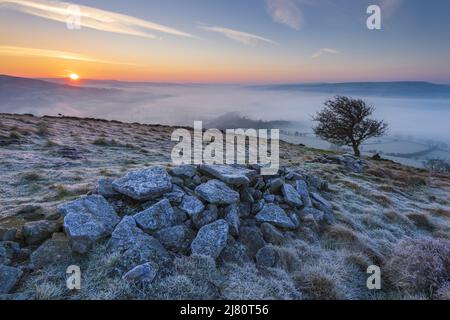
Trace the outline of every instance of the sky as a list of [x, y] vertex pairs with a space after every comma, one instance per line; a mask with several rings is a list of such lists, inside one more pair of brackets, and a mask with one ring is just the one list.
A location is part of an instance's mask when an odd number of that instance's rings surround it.
[[[450, 83], [450, 0], [179, 0], [76, 0], [69, 2], [50, 0], [0, 0], [0, 74], [42, 78], [53, 77], [67, 77], [72, 73], [78, 74], [81, 79], [109, 79], [135, 81], [217, 83], [284, 83], [374, 81], [429, 81], [439, 83]], [[368, 5], [380, 5], [382, 30], [369, 30], [366, 25]], [[75, 15], [80, 10], [80, 28], [69, 28], [67, 22], [78, 22]]]

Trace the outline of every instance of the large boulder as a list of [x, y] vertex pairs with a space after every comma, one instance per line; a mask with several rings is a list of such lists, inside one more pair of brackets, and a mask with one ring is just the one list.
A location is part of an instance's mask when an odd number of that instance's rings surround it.
[[22, 234], [27, 244], [30, 245], [38, 244], [44, 241], [52, 236], [52, 234], [58, 231], [61, 225], [54, 221], [40, 220], [42, 221], [29, 222], [25, 224], [22, 228]]
[[131, 171], [124, 176], [113, 181], [112, 186], [118, 192], [139, 201], [149, 200], [157, 198], [166, 193], [171, 191], [172, 187], [171, 177], [163, 167], [155, 166], [146, 169]]
[[180, 209], [186, 213], [191, 217], [195, 216], [202, 212], [205, 208], [204, 204], [196, 197], [194, 196], [185, 195], [179, 207]]
[[235, 203], [239, 201], [240, 197], [239, 193], [230, 188], [226, 184], [221, 181], [213, 179], [205, 183], [200, 185], [195, 189], [195, 193], [202, 199], [210, 203], [215, 204], [230, 204]]
[[226, 165], [209, 165], [205, 164], [199, 166], [200, 170], [226, 183], [230, 185], [248, 185], [253, 177], [257, 174], [256, 171], [248, 169], [241, 167]]
[[72, 250], [79, 253], [87, 253], [95, 242], [110, 235], [120, 219], [111, 205], [107, 202], [103, 196], [97, 195], [90, 195], [77, 200], [62, 204], [58, 206], [59, 211], [64, 217], [64, 229], [71, 242]]
[[273, 204], [266, 204], [263, 208], [256, 216], [256, 220], [262, 223], [267, 222], [279, 227], [287, 229], [295, 229], [295, 225], [291, 219], [290, 219], [282, 208], [277, 205]]
[[134, 215], [137, 225], [147, 233], [151, 233], [164, 228], [172, 226], [176, 224], [178, 220], [170, 203], [168, 199], [164, 199], [158, 202], [147, 209]]
[[281, 190], [284, 197], [285, 202], [292, 207], [297, 208], [302, 206], [303, 204], [301, 197], [293, 186], [289, 184], [286, 183], [282, 185]]
[[191, 248], [192, 254], [194, 254], [210, 256], [215, 259], [217, 258], [225, 247], [227, 242], [228, 236], [228, 225], [226, 221], [221, 219], [202, 227], [199, 231], [196, 237], [192, 243]]
[[172, 251], [186, 253], [189, 248], [191, 243], [195, 236], [195, 234], [192, 229], [191, 229], [185, 225], [178, 225], [163, 229], [159, 231], [154, 235], [161, 243], [164, 247]]
[[65, 261], [67, 261], [73, 256], [72, 253], [69, 240], [65, 234], [61, 233], [54, 233], [52, 238], [47, 240], [32, 253], [30, 257], [30, 261], [32, 269], [39, 269], [46, 266]]
[[111, 253], [120, 255], [115, 266], [115, 271], [122, 274], [139, 265], [150, 262], [160, 270], [163, 272], [169, 272], [172, 267], [172, 260], [169, 254], [157, 239], [147, 234], [138, 227], [135, 220], [132, 216], [125, 216], [122, 220], [116, 227], [108, 243], [108, 248]]
[[16, 285], [20, 279], [23, 273], [23, 271], [18, 268], [1, 265], [0, 266], [0, 294], [6, 294], [10, 292]]

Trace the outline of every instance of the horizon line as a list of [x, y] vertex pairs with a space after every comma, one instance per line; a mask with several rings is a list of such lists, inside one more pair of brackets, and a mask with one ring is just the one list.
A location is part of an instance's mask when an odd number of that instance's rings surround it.
[[[304, 82], [298, 81], [276, 82], [254, 82], [248, 81], [244, 82], [224, 81], [197, 82], [179, 81], [165, 81], [143, 80], [120, 80], [116, 78], [112, 79], [81, 78], [76, 82], [81, 83], [84, 81], [97, 81], [130, 83], [153, 84], [182, 85], [224, 85], [271, 86], [298, 85], [321, 85], [344, 84], [358, 84], [365, 83], [369, 84], [386, 83], [425, 83], [437, 85], [450, 85], [450, 81], [446, 82], [442, 82], [423, 80], [366, 80], [358, 81], [354, 80], [344, 81], [324, 81]], [[13, 75], [0, 73], [0, 76], [46, 81], [53, 80], [65, 80], [70, 81], [68, 77], [29, 77], [17, 75]]]

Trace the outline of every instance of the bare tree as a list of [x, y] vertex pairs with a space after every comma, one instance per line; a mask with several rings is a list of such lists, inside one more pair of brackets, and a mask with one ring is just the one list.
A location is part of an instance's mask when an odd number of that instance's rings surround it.
[[373, 113], [375, 109], [374, 107], [366, 104], [363, 100], [342, 96], [336, 96], [333, 100], [329, 100], [324, 103], [325, 107], [313, 117], [313, 121], [319, 122], [317, 126], [313, 128], [316, 135], [325, 140], [340, 146], [352, 146], [355, 156], [360, 156], [360, 152], [359, 148], [362, 142], [369, 138], [383, 136], [387, 131], [387, 125], [384, 121], [380, 121], [369, 118]]

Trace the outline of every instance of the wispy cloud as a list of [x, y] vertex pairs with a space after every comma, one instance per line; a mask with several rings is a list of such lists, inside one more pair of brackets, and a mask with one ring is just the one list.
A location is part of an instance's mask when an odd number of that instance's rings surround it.
[[210, 32], [214, 32], [222, 34], [230, 39], [241, 43], [247, 45], [254, 45], [260, 42], [264, 42], [273, 44], [277, 44], [274, 41], [257, 35], [249, 33], [231, 29], [222, 27], [212, 26], [198, 26], [199, 28]]
[[284, 24], [298, 31], [302, 26], [302, 16], [301, 11], [298, 5], [295, 0], [266, 0], [267, 9], [273, 20], [278, 23]]
[[388, 18], [394, 15], [400, 8], [402, 4], [402, 0], [381, 0], [380, 5], [381, 10], [383, 15]]
[[327, 48], [322, 48], [312, 55], [312, 58], [318, 58], [325, 54], [340, 54], [340, 51], [336, 50], [337, 49]]
[[[190, 34], [173, 28], [137, 18], [135, 17], [95, 8], [86, 6], [77, 5], [80, 9], [80, 26], [84, 27], [109, 32], [138, 36], [154, 39], [161, 38], [153, 33], [158, 32], [177, 36], [190, 37], [196, 37]], [[75, 4], [65, 2], [46, 0], [0, 0], [0, 6], [11, 8], [24, 13], [52, 20], [66, 23], [67, 19], [74, 13], [69, 9]]]
[[9, 46], [0, 46], [0, 55], [6, 56], [39, 57], [50, 58], [88, 62], [103, 63], [112, 64], [131, 65], [135, 65], [135, 64], [119, 62], [105, 60], [77, 53], [63, 51], [43, 49], [23, 47]]

